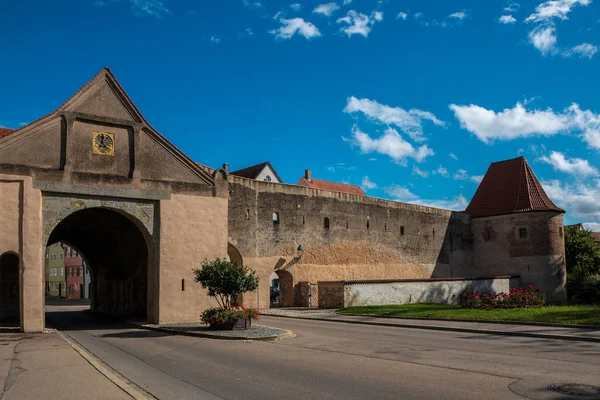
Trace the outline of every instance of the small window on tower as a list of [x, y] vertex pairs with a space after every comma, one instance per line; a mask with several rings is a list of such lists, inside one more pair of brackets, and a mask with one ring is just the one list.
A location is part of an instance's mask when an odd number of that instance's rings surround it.
[[324, 227], [325, 229], [329, 229], [330, 227], [330, 221], [328, 217], [327, 216], [324, 220]]
[[559, 234], [559, 238], [563, 238], [563, 227], [559, 227], [559, 232], [558, 230]]
[[275, 212], [274, 212], [272, 216], [273, 220], [273, 224], [275, 225], [279, 225], [280, 224], [280, 220], [279, 213]]
[[401, 236], [404, 236], [405, 235], [405, 231], [404, 226], [401, 226], [400, 231]]
[[525, 228], [519, 228], [519, 239], [527, 239], [527, 229]]

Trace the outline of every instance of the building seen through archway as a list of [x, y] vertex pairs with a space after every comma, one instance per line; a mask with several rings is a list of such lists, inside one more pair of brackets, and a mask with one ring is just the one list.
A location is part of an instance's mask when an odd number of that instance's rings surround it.
[[89, 266], [85, 260], [85, 256], [78, 249], [67, 243], [58, 242], [50, 245], [46, 249], [45, 262], [45, 292], [46, 296], [66, 299], [71, 300], [86, 300], [90, 298], [91, 278]]

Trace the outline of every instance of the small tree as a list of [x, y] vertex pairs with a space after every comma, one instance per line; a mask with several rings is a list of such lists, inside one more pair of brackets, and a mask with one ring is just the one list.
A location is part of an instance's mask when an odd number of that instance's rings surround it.
[[569, 275], [583, 277], [593, 275], [600, 273], [600, 245], [591, 234], [591, 232], [575, 226], [565, 227], [565, 240], [566, 262], [567, 271]]
[[202, 264], [201, 268], [194, 271], [196, 276], [195, 281], [201, 284], [203, 288], [208, 289], [208, 295], [215, 298], [222, 309], [226, 309], [230, 308], [234, 305], [237, 298], [242, 293], [258, 289], [258, 281], [254, 271], [244, 266], [238, 265], [234, 262], [218, 259], [214, 261], [205, 260]]

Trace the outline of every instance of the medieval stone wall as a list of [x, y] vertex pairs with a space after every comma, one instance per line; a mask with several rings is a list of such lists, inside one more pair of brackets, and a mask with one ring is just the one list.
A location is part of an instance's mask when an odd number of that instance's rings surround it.
[[[563, 214], [552, 212], [531, 212], [492, 217], [476, 218], [472, 219], [473, 243], [473, 276], [516, 275], [521, 277], [521, 282], [524, 286], [535, 285], [544, 293], [549, 301], [562, 302], [566, 300], [566, 292], [565, 288], [566, 278]], [[520, 237], [520, 229], [525, 229], [525, 237]]]
[[[246, 264], [255, 269], [262, 278], [261, 290], [264, 294], [261, 304], [268, 304], [268, 277], [274, 270], [284, 267], [294, 275], [294, 284], [301, 281], [310, 282], [356, 279], [399, 279], [462, 276], [471, 269], [471, 242], [470, 217], [449, 211], [361, 196], [330, 192], [295, 186], [261, 182], [230, 176], [229, 223], [229, 241], [241, 254]], [[306, 250], [299, 260], [295, 260], [296, 250], [300, 243]]]

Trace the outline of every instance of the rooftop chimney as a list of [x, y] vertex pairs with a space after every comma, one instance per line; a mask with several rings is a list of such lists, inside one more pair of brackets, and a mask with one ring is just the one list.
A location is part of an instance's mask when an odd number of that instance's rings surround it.
[[312, 170], [306, 169], [305, 172], [305, 179], [309, 181], [310, 182], [312, 182], [311, 171]]

